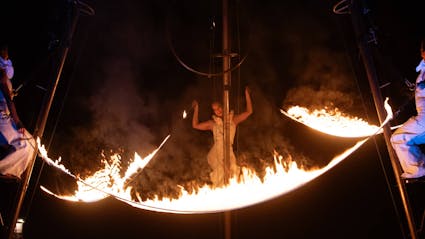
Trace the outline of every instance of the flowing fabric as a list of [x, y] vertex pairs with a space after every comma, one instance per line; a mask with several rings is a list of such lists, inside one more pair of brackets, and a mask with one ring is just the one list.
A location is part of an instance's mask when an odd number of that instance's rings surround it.
[[[213, 132], [214, 144], [210, 150], [207, 156], [208, 162], [212, 170], [210, 174], [210, 178], [214, 186], [221, 186], [225, 183], [224, 160], [224, 131], [223, 120], [219, 117], [213, 115], [214, 124], [212, 132]], [[236, 163], [236, 159], [235, 155], [233, 151], [233, 143], [236, 130], [236, 126], [233, 121], [233, 113], [229, 113], [230, 129], [230, 141], [231, 145], [230, 156], [230, 168], [229, 166], [230, 173], [230, 177], [237, 175], [239, 169]]]
[[425, 156], [420, 149], [420, 145], [425, 143], [425, 69], [425, 65], [422, 60], [416, 69], [420, 72], [416, 80], [415, 100], [417, 115], [410, 118], [399, 128], [395, 131], [391, 137], [391, 142], [400, 162], [400, 164], [404, 172], [402, 175], [403, 178], [416, 178], [425, 176], [425, 166], [424, 168]]
[[16, 129], [11, 119], [9, 118], [2, 118], [0, 121], [0, 143], [4, 145], [10, 145], [10, 151], [5, 157], [0, 159], [0, 174], [5, 175], [12, 175], [16, 177], [20, 178], [22, 174], [26, 169], [33, 155], [35, 144], [34, 140], [28, 131], [26, 131], [22, 134], [18, 131]]
[[[0, 144], [2, 148], [4, 156], [0, 157], [0, 174], [5, 175], [11, 175], [20, 178], [22, 174], [26, 169], [33, 155], [36, 146], [35, 141], [30, 133], [25, 129], [23, 134], [17, 130], [16, 126], [11, 117], [3, 92], [0, 89]], [[7, 79], [9, 90], [11, 90], [11, 85], [10, 78]]]

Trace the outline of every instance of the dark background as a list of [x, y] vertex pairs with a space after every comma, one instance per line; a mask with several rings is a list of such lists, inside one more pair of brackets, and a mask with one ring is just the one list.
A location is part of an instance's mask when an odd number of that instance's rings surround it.
[[[190, 128], [190, 120], [181, 119], [182, 110], [189, 109], [193, 99], [198, 99], [201, 107], [200, 118], [206, 120], [210, 116], [209, 101], [220, 97], [220, 78], [201, 76], [187, 70], [177, 60], [172, 50], [191, 68], [204, 72], [219, 72], [220, 61], [209, 56], [220, 51], [221, 1], [86, 1], [96, 11], [94, 16], [80, 15], [69, 50], [44, 134], [52, 158], [62, 156], [64, 164], [73, 172], [83, 175], [96, 171], [100, 167], [99, 156], [103, 149], [106, 154], [119, 151], [123, 154], [123, 169], [135, 150], [142, 156], [152, 151], [170, 133], [172, 137], [157, 156], [131, 185], [146, 197], [156, 195], [176, 197], [176, 186], [191, 182], [205, 183], [208, 179], [208, 166], [204, 159], [212, 140], [208, 132], [197, 132]], [[231, 106], [236, 112], [244, 108], [243, 90], [246, 85], [251, 87], [255, 113], [239, 127], [235, 150], [247, 159], [245, 163], [259, 170], [271, 161], [270, 152], [277, 148], [309, 166], [322, 165], [356, 141], [322, 135], [286, 119], [278, 109], [300, 104], [309, 108], [337, 107], [345, 112], [377, 124], [376, 113], [358, 50], [350, 16], [335, 14], [332, 10], [337, 1], [304, 1], [234, 1], [231, 5], [232, 50], [240, 55], [233, 63], [247, 56], [239, 71], [233, 72]], [[397, 188], [382, 137], [378, 136], [324, 175], [293, 192], [254, 206], [232, 211], [232, 238], [409, 238]], [[136, 209], [110, 198], [96, 203], [72, 203], [59, 200], [41, 191], [38, 186], [43, 185], [56, 192], [66, 192], [73, 188], [73, 181], [37, 160], [32, 182], [22, 213], [25, 218], [24, 238], [224, 238], [223, 213], [199, 215], [173, 215]], [[24, 84], [16, 101], [19, 113], [28, 129], [33, 132], [45, 91], [55, 76], [65, 34], [71, 22], [69, 1], [46, 1], [42, 3], [15, 1], [4, 8], [6, 22], [1, 38], [9, 43], [10, 56], [15, 66], [14, 87]], [[380, 83], [390, 85], [382, 89], [383, 96], [389, 96], [394, 110], [404, 110], [390, 123], [394, 125], [404, 122], [414, 111], [411, 93], [404, 85], [404, 78], [414, 82], [416, 75], [415, 68], [420, 59], [419, 43], [424, 34], [421, 18], [420, 1], [378, 1], [365, 1], [370, 11], [363, 17], [368, 26], [375, 31], [376, 41], [370, 43]], [[407, 185], [418, 229], [423, 212], [421, 183]], [[1, 192], [5, 212], [13, 195], [13, 185], [7, 184]]]

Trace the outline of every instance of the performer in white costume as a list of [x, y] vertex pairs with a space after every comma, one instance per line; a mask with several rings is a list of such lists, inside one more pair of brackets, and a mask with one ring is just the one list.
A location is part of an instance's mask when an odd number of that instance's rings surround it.
[[24, 127], [18, 116], [13, 100], [11, 77], [12, 79], [14, 72], [11, 60], [9, 59], [7, 46], [3, 45], [0, 48], [0, 144], [3, 155], [0, 158], [0, 174], [19, 178], [26, 169], [33, 155], [35, 145], [35, 141], [29, 132]]
[[[214, 114], [210, 120], [202, 122], [199, 122], [198, 117], [199, 107], [197, 101], [193, 101], [194, 112], [192, 122], [192, 127], [199, 130], [211, 130], [214, 138], [214, 144], [207, 155], [208, 163], [213, 171], [210, 174], [210, 179], [214, 186], [221, 186], [225, 183], [224, 172], [224, 136], [223, 113], [222, 105], [218, 102], [213, 102], [211, 105]], [[237, 125], [248, 118], [253, 112], [249, 89], [248, 87], [245, 88], [246, 110], [238, 115], [234, 115], [231, 111], [229, 115], [230, 127], [230, 144], [233, 145], [233, 143]], [[232, 148], [230, 154], [230, 176], [232, 177], [239, 174], [239, 168], [237, 165], [236, 158]]]
[[422, 40], [421, 45], [421, 55], [422, 59], [416, 69], [419, 74], [416, 79], [415, 100], [417, 115], [411, 117], [399, 128], [391, 135], [391, 143], [397, 155], [403, 171], [402, 178], [417, 178], [425, 176], [425, 156], [418, 145], [425, 144], [425, 40]]

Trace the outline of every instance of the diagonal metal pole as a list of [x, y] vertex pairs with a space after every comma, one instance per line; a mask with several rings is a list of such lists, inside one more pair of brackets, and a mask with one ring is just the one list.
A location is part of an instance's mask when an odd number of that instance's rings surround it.
[[[75, 1], [73, 4], [72, 19], [71, 26], [67, 30], [67, 34], [63, 43], [63, 46], [61, 50], [59, 55], [60, 59], [59, 64], [56, 70], [56, 79], [52, 81], [46, 94], [43, 100], [33, 135], [34, 139], [42, 138], [47, 120], [54, 97], [60, 78], [63, 68], [66, 59], [68, 54], [72, 37], [75, 31], [79, 16], [79, 10]], [[24, 176], [18, 190], [18, 197], [14, 205], [14, 214], [7, 230], [7, 234], [9, 239], [14, 238], [14, 231], [23, 203], [26, 194], [37, 155], [38, 151], [38, 147], [35, 147], [32, 159], [29, 163], [28, 167], [24, 174]]]
[[[355, 31], [362, 60], [365, 68], [369, 83], [373, 96], [374, 103], [378, 114], [379, 120], [382, 123], [385, 118], [384, 101], [379, 87], [379, 83], [373, 59], [371, 55], [367, 39], [365, 36], [366, 29], [362, 19], [362, 15], [364, 11], [360, 5], [358, 0], [351, 0], [351, 12], [353, 27]], [[396, 180], [403, 205], [411, 237], [413, 239], [417, 238], [415, 225], [408, 198], [406, 187], [401, 178], [401, 170], [399, 162], [390, 142], [391, 130], [389, 126], [385, 125], [383, 134], [393, 170]]]

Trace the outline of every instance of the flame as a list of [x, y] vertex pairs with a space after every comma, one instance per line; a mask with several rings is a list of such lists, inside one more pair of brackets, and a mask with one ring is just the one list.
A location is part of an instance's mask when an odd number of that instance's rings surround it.
[[187, 113], [185, 109], [183, 112], [182, 118], [183, 117], [184, 120], [187, 116]]
[[[311, 111], [306, 108], [298, 106], [292, 106], [286, 112], [281, 109], [281, 113], [294, 120], [314, 129], [327, 134], [336, 136], [340, 137], [353, 138], [367, 137], [375, 134], [379, 127], [375, 125], [370, 124], [361, 118], [349, 116], [343, 113], [337, 109], [332, 110], [328, 109], [324, 109]], [[400, 126], [396, 126], [391, 128], [394, 129]], [[378, 133], [382, 133], [382, 130], [378, 132]]]
[[[40, 156], [49, 164], [63, 171], [67, 174], [76, 179], [78, 188], [74, 195], [70, 196], [57, 195], [58, 198], [71, 201], [75, 201], [92, 202], [104, 199], [112, 194], [117, 195], [123, 195], [132, 188], [125, 189], [124, 183], [133, 175], [135, 175], [138, 171], [143, 169], [155, 155], [164, 144], [169, 139], [170, 135], [168, 135], [163, 141], [158, 148], [142, 159], [136, 152], [133, 160], [130, 164], [123, 177], [120, 176], [120, 165], [121, 157], [118, 153], [111, 156], [111, 164], [105, 159], [101, 160], [105, 168], [97, 171], [92, 175], [82, 179], [72, 174], [64, 165], [60, 163], [60, 158], [57, 160], [53, 160], [49, 158], [43, 144], [42, 146], [40, 143], [40, 139], [37, 139]], [[46, 189], [45, 191], [51, 194], [55, 194]]]
[[124, 199], [118, 197], [117, 199], [127, 203], [138, 208], [158, 211], [163, 212], [187, 214], [220, 212], [245, 207], [269, 200], [276, 197], [289, 192], [311, 181], [324, 173], [336, 165], [348, 156], [363, 144], [367, 139], [360, 141], [340, 155], [335, 157], [326, 167], [319, 169], [307, 171], [297, 166], [296, 162], [291, 161], [287, 162], [281, 155], [275, 154], [274, 159], [275, 160], [274, 167], [267, 167], [265, 176], [262, 181], [252, 170], [245, 168], [242, 169], [242, 179], [239, 183], [236, 178], [232, 178], [227, 186], [213, 189], [207, 186], [197, 189], [197, 193], [190, 193], [181, 188], [181, 196], [177, 199], [164, 198], [160, 200], [157, 198], [153, 200], [141, 201], [140, 196], [138, 202]]
[[[244, 207], [268, 200], [296, 189], [325, 173], [346, 158], [365, 143], [370, 137], [361, 140], [351, 147], [335, 157], [324, 167], [307, 170], [299, 166], [290, 155], [285, 158], [274, 151], [274, 165], [265, 168], [265, 176], [261, 179], [254, 171], [242, 166], [239, 180], [232, 178], [227, 186], [212, 188], [206, 185], [189, 192], [182, 187], [180, 197], [176, 199], [168, 198], [142, 200], [142, 195], [136, 192], [136, 199], [132, 199], [130, 187], [124, 188], [124, 182], [137, 172], [145, 167], [170, 136], [170, 134], [155, 151], [143, 158], [135, 154], [135, 158], [128, 168], [123, 178], [119, 176], [119, 166], [120, 156], [116, 155], [112, 157], [112, 163], [104, 162], [105, 168], [98, 171], [91, 176], [84, 179], [75, 176], [60, 164], [60, 160], [53, 161], [48, 158], [47, 152], [43, 151], [42, 158], [51, 164], [77, 179], [78, 189], [74, 195], [57, 195], [42, 186], [44, 191], [64, 200], [89, 202], [99, 200], [111, 196], [134, 207], [149, 210], [162, 212], [188, 214], [193, 213], [207, 213], [225, 211]], [[387, 100], [385, 102], [387, 117], [380, 127], [370, 127], [376, 131], [367, 134], [373, 136], [381, 132], [382, 128], [393, 116]], [[335, 122], [336, 115], [318, 120], [326, 125], [340, 125]], [[353, 123], [350, 128], [355, 128], [359, 120], [355, 117]], [[319, 117], [326, 112], [311, 114]], [[327, 123], [324, 119], [329, 120], [335, 124]], [[339, 115], [345, 120], [345, 116]], [[309, 114], [310, 119], [314, 118]], [[351, 126], [346, 122], [347, 127]]]
[[274, 165], [270, 166], [265, 169], [266, 173], [262, 180], [255, 172], [245, 167], [242, 168], [239, 182], [235, 177], [231, 179], [229, 184], [223, 187], [213, 188], [207, 185], [195, 190], [191, 194], [181, 186], [181, 195], [178, 199], [166, 198], [156, 198], [143, 201], [140, 194], [137, 194], [137, 199], [133, 200], [130, 194], [131, 188], [123, 189], [121, 184], [116, 184], [112, 185], [108, 184], [109, 177], [114, 177], [116, 181], [121, 181], [119, 175], [108, 175], [104, 174], [108, 169], [98, 171], [94, 175], [84, 179], [77, 178], [78, 188], [74, 195], [57, 195], [42, 186], [42, 190], [62, 200], [90, 202], [96, 201], [111, 196], [134, 207], [147, 210], [162, 212], [186, 214], [219, 212], [244, 207], [265, 201], [291, 191], [307, 183], [321, 175], [336, 165], [347, 157], [367, 140], [364, 139], [340, 155], [335, 157], [326, 167], [307, 171], [297, 165], [289, 155], [287, 159], [274, 152]]

